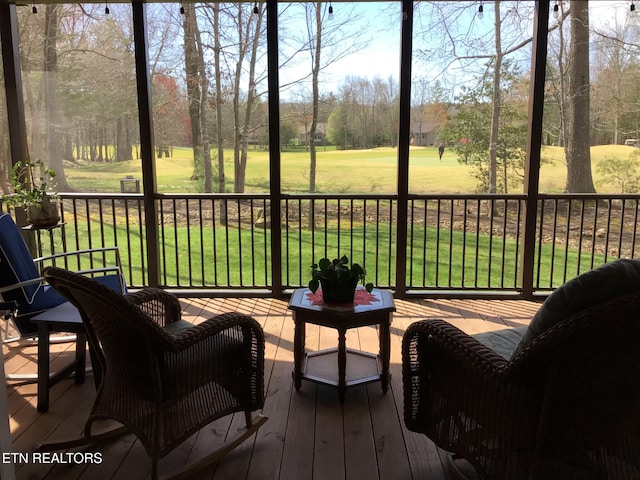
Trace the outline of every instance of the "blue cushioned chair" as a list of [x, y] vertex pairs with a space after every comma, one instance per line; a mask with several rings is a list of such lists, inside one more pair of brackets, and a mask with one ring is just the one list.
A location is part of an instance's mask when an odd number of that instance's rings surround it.
[[[29, 320], [34, 316], [68, 301], [55, 290], [44, 282], [39, 269], [52, 264], [63, 264], [68, 268], [70, 263], [80, 268], [84, 265], [90, 265], [92, 268], [80, 271], [118, 292], [125, 293], [126, 287], [121, 273], [119, 253], [117, 247], [99, 248], [69, 252], [34, 259], [31, 254], [19, 230], [10, 214], [0, 214], [0, 300], [15, 302], [17, 308], [13, 321], [19, 333], [19, 338], [35, 335], [36, 327]], [[7, 323], [5, 335], [8, 340], [9, 325]], [[107, 265], [111, 260], [114, 265]], [[99, 265], [98, 269], [93, 267]]]

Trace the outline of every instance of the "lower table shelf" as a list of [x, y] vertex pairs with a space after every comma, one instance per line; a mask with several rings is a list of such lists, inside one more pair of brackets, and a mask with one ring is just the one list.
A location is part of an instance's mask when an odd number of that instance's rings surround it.
[[[330, 349], [312, 352], [306, 352], [302, 369], [302, 378], [307, 380], [334, 386], [338, 386], [339, 382], [338, 367], [338, 348], [332, 348]], [[381, 380], [381, 367], [378, 356], [368, 352], [347, 348], [346, 351], [346, 363], [345, 382], [347, 387]]]

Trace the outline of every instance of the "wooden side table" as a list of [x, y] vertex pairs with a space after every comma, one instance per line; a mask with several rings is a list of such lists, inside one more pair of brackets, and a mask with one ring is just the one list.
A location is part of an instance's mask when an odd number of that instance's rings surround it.
[[[80, 384], [84, 383], [85, 379], [86, 351], [86, 331], [79, 310], [68, 301], [33, 317], [31, 321], [38, 326], [38, 337], [37, 408], [38, 412], [46, 412], [49, 407], [49, 389], [63, 379], [73, 373], [75, 374], [75, 383]], [[76, 344], [75, 359], [65, 367], [53, 374], [50, 374], [50, 332], [68, 332], [76, 334]], [[96, 387], [99, 382], [99, 371], [96, 372]]]
[[[391, 292], [375, 289], [370, 294], [363, 289], [358, 289], [354, 303], [329, 305], [324, 303], [320, 291], [314, 294], [307, 288], [296, 289], [292, 296], [288, 308], [292, 311], [295, 324], [294, 345], [294, 370], [292, 374], [296, 390], [300, 389], [302, 379], [330, 385], [337, 387], [340, 401], [344, 401], [347, 387], [377, 381], [381, 381], [383, 393], [388, 390], [390, 353], [390, 327], [395, 306]], [[346, 348], [346, 331], [351, 328], [372, 325], [379, 325], [379, 353], [375, 354]], [[306, 352], [305, 347], [305, 327], [307, 323], [333, 328], [338, 331], [338, 347], [316, 352]], [[374, 364], [374, 371], [346, 379], [347, 356], [352, 360], [363, 360]], [[338, 379], [327, 374], [332, 370], [330, 363], [337, 355]]]
[[[0, 371], [1, 375], [0, 382], [0, 453], [2, 460], [0, 463], [0, 477], [4, 480], [15, 480], [15, 468], [13, 462], [9, 461], [5, 463], [4, 458], [5, 453], [10, 456], [12, 452], [12, 443], [9, 419], [9, 414], [3, 352], [1, 345], [0, 348]], [[0, 314], [11, 315], [17, 306], [12, 302], [0, 302]]]

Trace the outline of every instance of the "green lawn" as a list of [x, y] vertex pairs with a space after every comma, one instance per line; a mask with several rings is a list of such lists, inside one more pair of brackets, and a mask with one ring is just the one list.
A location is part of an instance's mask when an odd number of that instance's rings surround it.
[[[172, 286], [267, 286], [271, 284], [270, 231], [206, 226], [201, 239], [199, 227], [162, 227], [161, 281]], [[475, 235], [432, 229], [413, 228], [413, 240], [409, 240], [408, 284], [415, 287], [489, 288], [518, 288], [519, 252], [515, 240], [490, 239], [487, 235], [480, 236], [476, 246]], [[367, 267], [369, 280], [380, 286], [389, 286], [395, 277], [395, 225], [379, 224], [378, 232], [370, 225], [365, 232], [361, 224], [336, 230], [335, 225], [328, 225], [327, 233], [313, 235], [309, 229], [286, 230], [283, 240], [283, 280], [286, 285], [296, 286], [307, 283], [310, 264], [325, 255], [334, 256], [345, 254]], [[389, 148], [355, 151], [339, 151], [320, 148], [318, 154], [317, 185], [320, 192], [363, 193], [393, 193], [396, 181], [396, 150]], [[474, 191], [474, 181], [466, 167], [458, 163], [453, 152], [448, 148], [441, 162], [433, 147], [416, 147], [411, 150], [410, 169], [410, 185], [413, 192], [465, 193]], [[118, 225], [107, 225], [108, 230], [100, 234], [100, 219], [92, 219], [92, 244], [119, 245], [123, 254], [125, 266], [132, 265], [129, 284], [142, 285], [146, 266], [143, 254], [145, 243], [142, 225], [128, 225], [134, 229], [128, 238], [126, 219], [117, 217]], [[119, 191], [119, 179], [127, 175], [140, 176], [139, 161], [77, 167], [67, 169], [68, 180], [80, 191]], [[174, 157], [157, 159], [158, 191], [169, 193], [197, 192], [197, 182], [189, 180], [193, 169], [190, 149], [174, 148]], [[542, 286], [562, 284], [565, 273], [569, 279], [590, 266], [591, 256], [572, 250], [561, 257], [556, 250], [552, 259], [551, 245], [543, 245], [539, 272], [534, 273]], [[304, 192], [308, 190], [308, 152], [296, 151], [282, 154], [282, 190], [289, 192]], [[562, 192], [566, 176], [562, 148], [546, 146], [541, 154], [551, 162], [543, 164], [541, 175], [541, 191]], [[251, 151], [247, 172], [247, 192], [267, 192], [268, 155], [267, 151]], [[592, 147], [593, 166], [609, 157], [627, 156], [635, 149], [623, 146]], [[85, 224], [80, 223], [77, 246], [83, 248], [89, 246], [89, 233]], [[68, 244], [76, 246], [74, 229], [67, 219]], [[232, 165], [227, 161], [227, 176], [232, 177]], [[596, 265], [605, 261], [599, 257], [594, 260]], [[232, 158], [231, 152], [226, 152], [228, 161]]]
[[[347, 150], [343, 151], [319, 147], [317, 157], [316, 190], [322, 193], [394, 193], [396, 189], [397, 173], [397, 148], [380, 148], [365, 150]], [[455, 153], [450, 149], [446, 150], [442, 160], [438, 160], [437, 149], [433, 147], [411, 147], [409, 167], [409, 185], [411, 193], [475, 193], [476, 183], [468, 166], [459, 164]], [[76, 191], [117, 192], [120, 187], [119, 179], [129, 174], [141, 178], [141, 166], [140, 159], [126, 162], [67, 166], [66, 173], [69, 183]], [[158, 191], [162, 193], [175, 193], [198, 192], [200, 188], [197, 181], [190, 180], [193, 172], [193, 157], [190, 149], [174, 147], [173, 157], [156, 159]], [[309, 192], [309, 153], [302, 151], [284, 151], [282, 155], [282, 189], [286, 192]], [[566, 169], [563, 149], [559, 147], [543, 147], [542, 156], [547, 161], [541, 168], [540, 185], [541, 191], [551, 193], [563, 192], [566, 180]], [[247, 167], [245, 193], [268, 192], [269, 162], [268, 152], [263, 150], [250, 150]], [[634, 147], [614, 145], [592, 147], [592, 165], [597, 189], [603, 193], [615, 193], [612, 186], [599, 185], [599, 179], [595, 172], [596, 165], [607, 158], [627, 158], [634, 151]], [[225, 174], [228, 180], [227, 190], [232, 191], [233, 167], [233, 153], [228, 149], [225, 153]], [[518, 189], [514, 188], [511, 193], [518, 193]]]
[[[201, 231], [199, 227], [185, 227], [173, 228], [161, 227], [165, 240], [161, 247], [161, 282], [169, 286], [195, 287], [226, 286], [234, 287], [249, 286], [267, 287], [271, 285], [270, 230], [242, 228], [206, 227]], [[492, 240], [486, 235], [465, 234], [461, 232], [416, 227], [410, 240], [407, 267], [407, 283], [412, 288], [437, 287], [458, 289], [469, 288], [501, 288], [514, 289], [519, 286], [519, 252], [516, 240], [496, 238]], [[363, 264], [367, 271], [367, 280], [381, 287], [393, 285], [395, 274], [395, 226], [381, 223], [378, 229], [357, 227], [352, 230], [330, 228], [313, 236], [309, 229], [295, 229], [288, 232], [282, 242], [283, 268], [283, 284], [292, 286], [305, 285], [309, 279], [310, 264], [326, 255], [333, 257], [346, 254], [354, 261]], [[143, 255], [145, 244], [139, 229], [133, 228], [129, 238], [124, 224], [100, 232], [97, 223], [92, 227], [91, 242], [86, 228], [79, 230], [77, 244], [74, 230], [69, 222], [66, 228], [68, 249], [117, 244], [120, 248], [125, 271], [132, 274], [126, 281], [131, 285], [139, 286], [144, 284], [143, 273], [145, 262]], [[563, 284], [565, 267], [568, 279], [589, 268], [591, 257], [589, 253], [582, 253], [580, 260], [577, 250], [569, 250], [565, 257], [562, 249], [556, 248], [552, 260], [552, 245], [543, 245], [539, 276], [541, 287]], [[605, 260], [597, 255], [594, 261], [597, 266]], [[89, 267], [86, 261], [81, 267]]]

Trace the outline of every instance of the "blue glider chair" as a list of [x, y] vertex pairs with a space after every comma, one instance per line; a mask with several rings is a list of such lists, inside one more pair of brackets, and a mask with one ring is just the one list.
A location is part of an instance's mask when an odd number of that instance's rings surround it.
[[[63, 253], [34, 259], [31, 254], [23, 238], [19, 229], [10, 215], [6, 213], [0, 216], [0, 300], [15, 302], [17, 309], [12, 319], [19, 334], [17, 338], [9, 338], [9, 324], [6, 325], [5, 338], [11, 340], [35, 335], [37, 327], [29, 321], [34, 316], [68, 301], [50, 286], [45, 284], [40, 270], [50, 264], [64, 264], [67, 269], [70, 263], [79, 268], [78, 273], [83, 273], [118, 292], [125, 293], [126, 287], [121, 273], [119, 253], [117, 247], [96, 248]], [[114, 265], [107, 265], [111, 260]], [[91, 267], [81, 271], [86, 266]]]
[[[48, 322], [46, 334], [38, 332], [38, 326], [31, 322], [32, 318], [60, 306], [64, 317], [69, 313], [69, 321], [77, 309], [70, 304], [64, 306], [68, 301], [42, 279], [41, 272], [46, 266], [59, 264], [86, 275], [120, 293], [126, 293], [126, 286], [121, 271], [118, 247], [97, 248], [63, 253], [33, 259], [19, 229], [10, 215], [5, 213], [0, 215], [0, 301], [16, 306], [5, 318], [5, 343], [20, 340], [29, 340], [38, 344], [38, 374], [6, 374], [5, 379], [24, 384], [38, 382], [38, 411], [45, 411], [48, 407], [48, 388], [74, 371], [76, 383], [84, 383], [86, 335], [75, 328], [69, 330], [69, 324]], [[49, 371], [49, 344], [76, 341], [76, 359], [55, 373]], [[12, 330], [17, 330], [18, 335], [9, 335]], [[49, 333], [62, 334], [50, 337]], [[63, 335], [74, 332], [78, 335]]]

